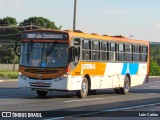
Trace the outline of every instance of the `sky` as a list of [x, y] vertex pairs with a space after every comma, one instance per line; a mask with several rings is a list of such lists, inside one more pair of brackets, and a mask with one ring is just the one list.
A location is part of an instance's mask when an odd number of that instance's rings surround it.
[[[160, 0], [77, 0], [77, 8], [76, 25], [76, 29], [80, 30], [87, 33], [97, 33], [103, 35], [103, 34], [114, 35], [122, 35], [128, 37], [133, 35], [132, 39], [137, 39], [149, 41], [154, 42], [160, 42]], [[34, 16], [43, 17], [55, 22], [56, 26], [62, 25], [62, 30], [73, 30], [73, 20], [74, 0], [0, 0], [0, 17], [1, 19], [7, 16], [14, 17], [18, 22], [22, 22], [24, 20]]]

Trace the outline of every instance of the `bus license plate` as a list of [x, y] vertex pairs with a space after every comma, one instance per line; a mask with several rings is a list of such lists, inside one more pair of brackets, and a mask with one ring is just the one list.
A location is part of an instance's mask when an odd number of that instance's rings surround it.
[[44, 82], [36, 82], [36, 86], [44, 86]]

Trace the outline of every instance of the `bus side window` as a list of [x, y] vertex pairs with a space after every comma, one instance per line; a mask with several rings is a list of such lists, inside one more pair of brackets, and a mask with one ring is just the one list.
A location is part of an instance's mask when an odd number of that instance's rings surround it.
[[91, 52], [90, 47], [91, 49], [90, 40], [83, 40], [82, 43], [82, 59], [85, 60], [91, 60]]
[[92, 60], [100, 60], [100, 50], [99, 52], [100, 48], [99, 41], [94, 40], [93, 42], [92, 40]]
[[121, 43], [117, 46], [119, 47], [118, 52], [119, 52], [118, 55], [118, 61], [124, 61], [125, 59], [124, 60], [125, 56], [124, 49], [124, 44], [121, 44]]
[[147, 62], [147, 47], [146, 46], [142, 46], [141, 59], [142, 62]]
[[102, 61], [106, 61], [107, 59], [107, 51], [106, 53], [107, 49], [107, 42], [101, 42], [101, 59]]
[[133, 61], [137, 62], [141, 61], [140, 60], [139, 47], [138, 45], [134, 45], [134, 49], [133, 53], [134, 51], [133, 56]]
[[146, 45], [146, 63], [148, 60], [148, 47]]
[[132, 45], [128, 44], [126, 44], [125, 49], [126, 54], [125, 55], [125, 61], [132, 61]]
[[110, 48], [109, 59], [111, 61], [115, 61], [115, 52], [116, 48], [115, 43], [111, 42], [110, 44]]

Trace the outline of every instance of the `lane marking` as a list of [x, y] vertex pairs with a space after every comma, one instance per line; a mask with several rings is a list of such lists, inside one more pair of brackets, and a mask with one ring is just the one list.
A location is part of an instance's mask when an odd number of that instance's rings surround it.
[[160, 94], [158, 93], [146, 93], [149, 94]]
[[3, 83], [10, 82], [17, 82], [19, 80], [17, 79], [10, 79], [8, 80], [0, 80], [0, 82], [5, 82]]
[[160, 103], [156, 103], [152, 104], [147, 104], [143, 105], [135, 106], [128, 107], [115, 109], [105, 110], [103, 112], [116, 111], [126, 110], [131, 109], [139, 108], [148, 107], [159, 105], [160, 105]]
[[160, 87], [160, 86], [148, 86], [151, 87]]
[[136, 106], [127, 107], [123, 108], [111, 109], [104, 110], [95, 112], [87, 113], [74, 115], [61, 117], [58, 117], [46, 119], [44, 120], [54, 120], [65, 119], [69, 117], [72, 117], [70, 118], [74, 117], [78, 117], [88, 115], [99, 114], [100, 113], [111, 112], [125, 110], [138, 108], [149, 107], [153, 106], [160, 105], [160, 103], [155, 103], [153, 104], [148, 104]]
[[75, 100], [63, 101], [64, 102], [78, 102], [85, 101], [89, 101], [101, 99], [106, 99], [104, 98], [94, 98], [92, 99], [87, 99]]

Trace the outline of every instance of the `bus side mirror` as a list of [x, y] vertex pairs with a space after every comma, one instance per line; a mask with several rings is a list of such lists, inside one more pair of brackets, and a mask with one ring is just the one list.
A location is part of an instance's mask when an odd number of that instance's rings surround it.
[[80, 47], [78, 47], [72, 46], [71, 49], [71, 61], [75, 61], [75, 57], [78, 57], [79, 60], [80, 51]]
[[16, 40], [15, 43], [14, 49], [14, 53], [19, 57], [20, 57], [20, 40]]
[[75, 46], [72, 46], [71, 49], [71, 61], [75, 61]]

